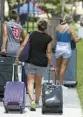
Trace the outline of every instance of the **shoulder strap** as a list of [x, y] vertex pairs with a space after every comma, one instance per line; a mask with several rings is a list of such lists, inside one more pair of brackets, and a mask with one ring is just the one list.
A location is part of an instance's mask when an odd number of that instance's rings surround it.
[[[69, 26], [66, 26], [62, 31], [62, 33], [67, 32], [65, 31], [69, 30]], [[59, 31], [60, 25], [56, 28], [56, 31]]]
[[62, 33], [63, 31], [63, 33], [69, 30], [69, 26], [67, 26], [63, 29]]

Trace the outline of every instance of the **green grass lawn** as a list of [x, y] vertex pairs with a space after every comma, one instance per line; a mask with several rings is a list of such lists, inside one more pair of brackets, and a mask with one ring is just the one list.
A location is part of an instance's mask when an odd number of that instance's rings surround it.
[[79, 43], [78, 41], [77, 48], [77, 83], [78, 81], [77, 88], [78, 93], [81, 103], [82, 109], [83, 111], [83, 41], [82, 39]]

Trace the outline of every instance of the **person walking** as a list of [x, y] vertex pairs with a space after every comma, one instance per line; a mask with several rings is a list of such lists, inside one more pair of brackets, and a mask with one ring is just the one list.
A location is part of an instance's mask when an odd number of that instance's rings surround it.
[[[45, 72], [48, 65], [49, 64], [51, 68], [51, 70], [54, 70], [54, 68], [52, 64], [52, 49], [51, 45], [52, 39], [49, 35], [45, 33], [45, 31], [47, 28], [47, 22], [44, 20], [40, 19], [38, 22], [37, 26], [38, 30], [37, 31], [33, 31], [28, 38], [28, 36], [27, 36], [24, 43], [22, 45], [19, 50], [17, 54], [16, 61], [19, 61], [19, 57], [21, 53], [27, 42], [28, 41], [30, 41], [30, 52], [29, 57], [25, 64], [25, 69], [27, 76], [28, 92], [30, 97], [31, 103], [31, 111], [35, 111], [36, 109], [36, 107], [39, 103], [39, 101], [41, 93], [42, 85], [41, 87], [42, 77], [43, 77]], [[35, 93], [36, 93], [34, 96], [34, 81], [35, 83]]]
[[56, 29], [56, 46], [55, 50], [56, 62], [56, 72], [55, 79], [56, 79], [58, 75], [60, 79], [59, 78], [57, 82], [60, 86], [61, 85], [64, 87], [62, 88], [67, 88], [63, 86], [63, 81], [64, 79], [65, 73], [68, 63], [69, 58], [70, 58], [72, 53], [71, 44], [71, 40], [73, 39], [76, 43], [80, 41], [80, 39], [76, 34], [73, 28], [72, 29], [70, 25], [73, 21], [73, 20], [71, 16], [69, 15], [65, 15], [63, 19], [63, 23], [62, 21], [61, 24], [58, 25]]
[[3, 25], [3, 31], [2, 44], [1, 51], [2, 55], [16, 56], [17, 53], [21, 43], [24, 41], [25, 37], [25, 35], [21, 25], [19, 23], [19, 18], [18, 14], [15, 10], [11, 10], [9, 15], [10, 19], [10, 21], [5, 21]]

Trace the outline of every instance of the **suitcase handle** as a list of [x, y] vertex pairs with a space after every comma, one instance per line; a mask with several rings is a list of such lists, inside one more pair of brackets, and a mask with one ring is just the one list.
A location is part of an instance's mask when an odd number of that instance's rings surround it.
[[[19, 64], [14, 63], [13, 66], [12, 77], [12, 81], [16, 81], [14, 80], [18, 81], [17, 80], [19, 81], [19, 77], [18, 73], [19, 75], [18, 70], [20, 68], [17, 68], [21, 65], [22, 67], [22, 63], [20, 61]], [[16, 68], [16, 75], [15, 72], [15, 66]], [[20, 82], [22, 80], [21, 78]], [[21, 71], [21, 73], [22, 73], [22, 72]], [[16, 78], [15, 79], [15, 77], [16, 77]]]
[[[49, 68], [48, 79], [48, 83], [50, 83], [50, 81], [51, 73], [50, 75], [51, 70]], [[53, 81], [56, 85], [56, 80], [53, 79]], [[53, 70], [52, 72], [54, 72]]]
[[[16, 64], [14, 62], [13, 66], [12, 77], [12, 81], [15, 81], [15, 68]], [[17, 76], [16, 75], [16, 77], [17, 77]]]

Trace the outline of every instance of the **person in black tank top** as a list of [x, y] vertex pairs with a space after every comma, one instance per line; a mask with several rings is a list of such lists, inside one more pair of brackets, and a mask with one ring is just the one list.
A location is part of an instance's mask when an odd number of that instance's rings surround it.
[[[30, 52], [29, 57], [27, 61], [27, 63], [25, 63], [25, 69], [27, 76], [28, 87], [28, 91], [30, 96], [31, 104], [31, 110], [35, 110], [35, 104], [38, 104], [41, 93], [41, 86], [42, 76], [43, 76], [48, 64], [51, 66], [51, 70], [55, 70], [53, 66], [52, 65], [52, 52], [51, 47], [52, 49], [51, 44], [52, 39], [47, 33], [46, 35], [45, 31], [47, 27], [47, 22], [44, 20], [39, 20], [38, 25], [38, 31], [35, 31], [31, 33], [29, 37], [27, 36], [24, 43], [21, 47], [17, 55], [16, 60], [18, 61], [20, 54], [28, 40], [29, 38], [30, 42]], [[35, 80], [35, 89], [36, 95], [34, 99], [34, 96], [33, 91], [34, 93], [33, 83]]]

